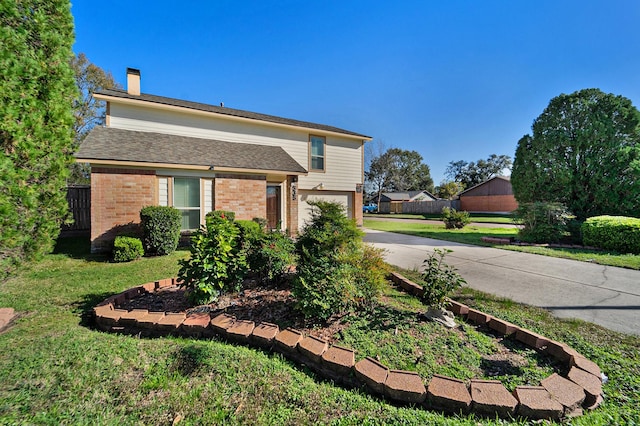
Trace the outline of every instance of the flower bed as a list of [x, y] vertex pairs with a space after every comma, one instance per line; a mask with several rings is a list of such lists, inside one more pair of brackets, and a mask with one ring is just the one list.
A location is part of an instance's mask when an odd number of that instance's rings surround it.
[[[481, 415], [507, 417], [519, 416], [535, 419], [558, 419], [581, 414], [583, 408], [594, 409], [602, 402], [601, 368], [565, 344], [551, 340], [525, 329], [450, 300], [450, 310], [473, 324], [486, 326], [496, 332], [513, 338], [564, 363], [569, 374], [564, 377], [555, 373], [541, 381], [540, 386], [519, 386], [511, 393], [497, 380], [473, 380], [468, 384], [456, 379], [436, 374], [427, 384], [417, 373], [390, 369], [374, 359], [367, 357], [356, 362], [356, 353], [350, 349], [330, 344], [327, 340], [314, 336], [310, 336], [291, 328], [280, 330], [278, 326], [267, 322], [255, 322], [223, 313], [215, 313], [213, 317], [209, 312], [156, 312], [145, 309], [119, 309], [125, 302], [177, 284], [175, 278], [145, 284], [110, 297], [94, 308], [96, 323], [103, 330], [111, 332], [142, 333], [152, 335], [177, 335], [206, 338], [216, 335], [234, 342], [278, 352], [298, 363], [304, 364], [321, 376], [347, 387], [364, 387], [373, 394], [383, 395], [399, 403], [418, 404], [428, 409], [459, 413], [473, 412]], [[409, 293], [419, 294], [423, 288], [398, 274], [392, 274], [392, 280]]]

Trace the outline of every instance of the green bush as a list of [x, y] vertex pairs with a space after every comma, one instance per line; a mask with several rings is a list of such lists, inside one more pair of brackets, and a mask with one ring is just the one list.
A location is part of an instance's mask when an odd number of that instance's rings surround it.
[[179, 210], [169, 206], [146, 206], [141, 209], [140, 214], [141, 224], [143, 235], [144, 250], [146, 254], [159, 255], [166, 255], [175, 251], [178, 245], [180, 235], [181, 217]]
[[259, 225], [263, 230], [267, 228], [268, 224], [268, 223], [267, 219], [258, 217], [254, 217], [256, 218], [252, 218], [252, 222], [253, 221], [259, 224]]
[[252, 271], [256, 273], [260, 279], [272, 282], [277, 282], [283, 279], [289, 271], [291, 266], [296, 264], [295, 244], [292, 239], [285, 234], [279, 231], [272, 231], [264, 234], [259, 246], [253, 255], [249, 262]]
[[213, 216], [228, 220], [229, 221], [234, 222], [235, 220], [235, 212], [232, 211], [216, 210], [208, 213], [207, 213], [206, 217]]
[[622, 253], [627, 253], [640, 254], [640, 219], [631, 217], [613, 216], [595, 216], [587, 219], [582, 226], [582, 231], [584, 244]]
[[442, 220], [445, 224], [446, 229], [462, 229], [471, 222], [469, 213], [466, 211], [456, 211], [455, 209], [447, 207], [442, 208]]
[[344, 208], [340, 204], [327, 202], [313, 202], [311, 220], [304, 229], [296, 243], [296, 252], [298, 256], [297, 273], [292, 285], [292, 292], [298, 300], [298, 308], [308, 317], [314, 317], [325, 320], [334, 314], [348, 312], [374, 303], [384, 282], [385, 273], [380, 252], [365, 247], [362, 242], [362, 232], [357, 229], [355, 222], [345, 217]]
[[456, 269], [444, 263], [444, 258], [446, 254], [452, 252], [452, 250], [438, 249], [436, 248], [423, 263], [424, 271], [422, 277], [425, 283], [423, 287], [425, 292], [422, 297], [422, 301], [426, 306], [442, 310], [445, 306], [446, 297], [452, 292], [467, 283], [455, 270]]
[[222, 294], [239, 290], [248, 271], [245, 251], [242, 249], [239, 229], [229, 217], [228, 212], [218, 214], [206, 214], [206, 226], [197, 231], [192, 237], [190, 249], [191, 255], [189, 259], [181, 260], [178, 276], [182, 281], [181, 286], [186, 288], [186, 295], [193, 304], [205, 304], [217, 301], [218, 297]]
[[573, 217], [567, 210], [565, 206], [559, 203], [539, 202], [533, 203], [521, 203], [514, 214], [514, 220], [519, 224], [523, 225], [518, 234], [522, 241], [533, 243], [556, 243], [569, 233], [568, 224]]
[[127, 262], [141, 258], [144, 254], [142, 242], [139, 238], [124, 236], [117, 236], [114, 241], [113, 253], [113, 262]]

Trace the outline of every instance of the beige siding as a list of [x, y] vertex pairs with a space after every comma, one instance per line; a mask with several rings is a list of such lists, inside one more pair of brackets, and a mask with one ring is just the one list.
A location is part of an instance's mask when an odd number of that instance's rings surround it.
[[[273, 126], [222, 119], [215, 117], [188, 114], [175, 111], [168, 111], [111, 103], [110, 108], [110, 127], [139, 131], [145, 131], [214, 139], [238, 143], [247, 143], [271, 146], [280, 146], [293, 158], [306, 169], [309, 169], [309, 131], [279, 128]], [[326, 135], [325, 172], [310, 172], [308, 176], [300, 176], [299, 189], [311, 189], [323, 183], [324, 189], [341, 191], [345, 190], [354, 191], [356, 184], [362, 183], [362, 142], [332, 135]]]
[[336, 202], [342, 204], [346, 209], [347, 216], [353, 219], [353, 196], [354, 192], [322, 191], [300, 191], [299, 194], [298, 221], [299, 225], [299, 229], [303, 229], [306, 223], [310, 219], [311, 213], [311, 207], [308, 203], [308, 201], [323, 201]]
[[169, 204], [168, 178], [166, 177], [159, 177], [158, 180], [159, 206], [168, 206]]
[[203, 206], [203, 218], [208, 213], [212, 211], [213, 203], [213, 181], [209, 179], [202, 179], [203, 187], [203, 197], [204, 201]]

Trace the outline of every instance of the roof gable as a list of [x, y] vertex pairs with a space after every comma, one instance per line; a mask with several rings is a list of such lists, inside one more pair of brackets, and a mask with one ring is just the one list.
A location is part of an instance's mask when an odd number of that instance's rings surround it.
[[495, 176], [491, 178], [459, 193], [458, 196], [461, 196], [471, 192], [475, 191], [484, 186], [488, 185], [493, 181], [498, 179], [510, 183], [510, 176]]
[[132, 100], [183, 108], [200, 111], [231, 117], [241, 118], [269, 123], [304, 128], [312, 131], [314, 130], [340, 134], [361, 139], [371, 140], [371, 137], [362, 134], [331, 126], [270, 115], [230, 108], [160, 96], [148, 94], [132, 95], [123, 90], [113, 89], [105, 89], [94, 92], [99, 99], [102, 96], [123, 99]]

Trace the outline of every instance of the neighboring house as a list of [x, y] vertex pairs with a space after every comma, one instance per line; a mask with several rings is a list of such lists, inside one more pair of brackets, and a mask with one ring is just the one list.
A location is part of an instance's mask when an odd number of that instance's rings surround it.
[[[383, 192], [380, 197], [379, 210], [380, 213], [402, 213], [403, 211], [402, 206], [404, 202], [429, 201], [434, 201], [438, 198], [425, 190], [421, 191], [391, 192]], [[373, 197], [374, 202], [377, 202], [377, 197]]]
[[460, 204], [460, 209], [471, 212], [481, 212], [506, 213], [517, 209], [518, 205], [513, 194], [510, 177], [500, 176], [496, 176], [488, 180], [464, 191], [459, 194]]
[[309, 200], [337, 201], [346, 206], [348, 215], [362, 225], [363, 144], [372, 138], [361, 134], [325, 125], [141, 93], [139, 70], [127, 69], [127, 90], [103, 90], [94, 94], [95, 99], [106, 101], [106, 127], [92, 129], [76, 154], [77, 161], [91, 163], [91, 243], [93, 252], [109, 250], [115, 236], [137, 226], [140, 208], [149, 205], [170, 205], [182, 211], [182, 231], [196, 230], [203, 223], [205, 215], [212, 210], [234, 210], [237, 219], [267, 218], [270, 227], [286, 229], [295, 235], [310, 217]]

